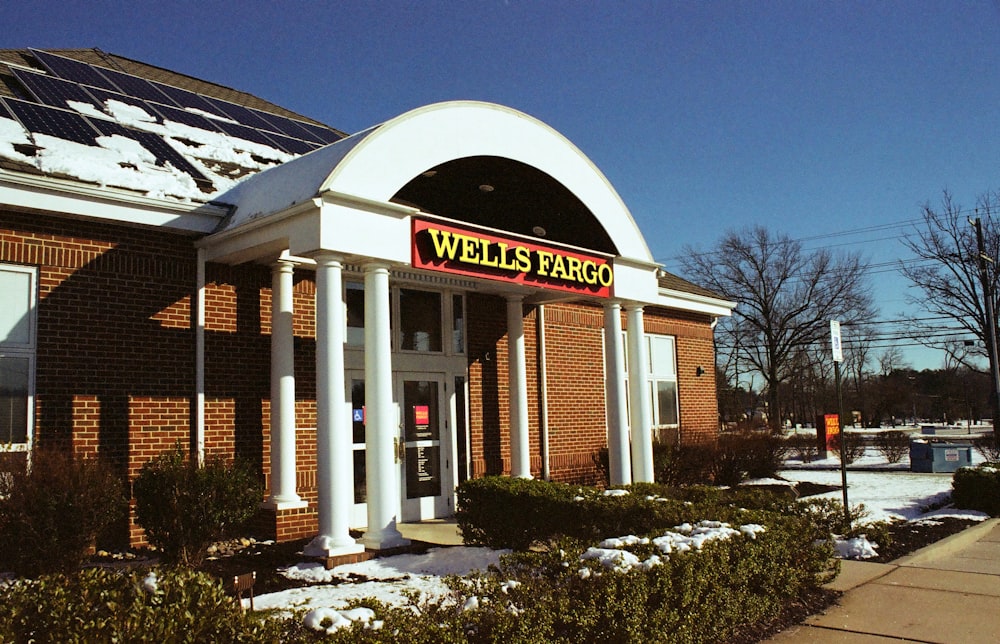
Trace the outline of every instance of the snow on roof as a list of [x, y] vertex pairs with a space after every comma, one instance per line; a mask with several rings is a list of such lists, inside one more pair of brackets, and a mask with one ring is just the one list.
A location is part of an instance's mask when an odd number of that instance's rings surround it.
[[[201, 203], [211, 201], [249, 175], [277, 166], [343, 137], [343, 133], [305, 118], [291, 118], [288, 111], [236, 91], [93, 50], [58, 50], [59, 56], [28, 50], [0, 50], [0, 151], [0, 168], [72, 179], [104, 187], [119, 188], [170, 201]], [[99, 88], [89, 84], [99, 78], [105, 69], [107, 85]], [[45, 94], [46, 84], [73, 91]], [[200, 101], [204, 108], [180, 105]], [[74, 80], [73, 70], [85, 72]], [[52, 61], [66, 65], [49, 68]], [[108, 91], [107, 86], [117, 87], [121, 92]], [[123, 79], [136, 83], [127, 87]]]

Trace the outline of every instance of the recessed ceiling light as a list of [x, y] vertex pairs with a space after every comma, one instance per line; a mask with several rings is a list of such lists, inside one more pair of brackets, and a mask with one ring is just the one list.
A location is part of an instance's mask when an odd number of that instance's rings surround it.
[[495, 190], [494, 186], [493, 186], [489, 184], [482, 184], [478, 187], [481, 192], [488, 193], [492, 192]]
[[532, 229], [533, 234], [539, 237], [545, 237], [547, 233], [545, 229], [541, 226], [536, 225]]

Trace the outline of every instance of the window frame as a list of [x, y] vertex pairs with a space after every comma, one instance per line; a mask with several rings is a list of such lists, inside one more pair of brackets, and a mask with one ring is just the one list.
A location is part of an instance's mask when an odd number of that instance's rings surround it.
[[[676, 429], [680, 424], [679, 385], [677, 371], [677, 345], [676, 336], [661, 334], [645, 333], [647, 347], [647, 377], [651, 408], [651, 422], [654, 427]], [[661, 422], [658, 400], [659, 382], [672, 383], [674, 388], [674, 409], [676, 422], [670, 423]], [[653, 347], [654, 341], [669, 341], [671, 345], [669, 352], [670, 356], [670, 365], [667, 367], [655, 365]], [[664, 369], [658, 371], [658, 367]]]
[[[33, 443], [35, 408], [36, 365], [37, 355], [37, 313], [39, 297], [38, 267], [0, 263], [0, 272], [16, 273], [28, 276], [28, 338], [27, 342], [10, 342], [0, 339], [0, 360], [7, 358], [27, 360], [27, 387], [25, 441], [21, 443], [0, 442], [0, 452], [30, 452]], [[6, 302], [11, 299], [0, 295]]]

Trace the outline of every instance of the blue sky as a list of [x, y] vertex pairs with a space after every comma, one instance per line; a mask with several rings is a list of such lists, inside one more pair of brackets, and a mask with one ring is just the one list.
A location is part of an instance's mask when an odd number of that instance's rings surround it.
[[[597, 164], [623, 197], [645, 235], [654, 257], [675, 272], [685, 244], [708, 250], [726, 229], [759, 224], [816, 246], [859, 251], [880, 265], [905, 256], [895, 224], [916, 220], [923, 202], [937, 202], [944, 188], [970, 208], [980, 193], [1000, 189], [1000, 82], [1000, 5], [997, 1], [821, 2], [650, 2], [482, 0], [466, 2], [253, 2], [34, 1], [5, 3], [2, 48], [94, 47], [244, 90], [352, 133], [423, 104], [450, 99], [475, 99], [503, 103], [537, 117], [563, 133]], [[920, 314], [904, 303], [904, 285], [890, 270], [878, 269], [872, 273], [884, 318]], [[909, 361], [919, 368], [941, 366], [937, 354], [908, 350]]]

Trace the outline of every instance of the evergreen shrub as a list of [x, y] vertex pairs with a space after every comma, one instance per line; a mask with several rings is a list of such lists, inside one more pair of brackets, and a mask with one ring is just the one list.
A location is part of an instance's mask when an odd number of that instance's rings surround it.
[[145, 464], [133, 484], [138, 523], [143, 527], [150, 542], [161, 550], [166, 561], [186, 565], [197, 565], [204, 557], [208, 547], [214, 542], [237, 534], [255, 514], [262, 498], [262, 486], [257, 476], [249, 467], [239, 462], [229, 463], [220, 458], [211, 458], [201, 467], [189, 459], [179, 445]]
[[952, 501], [956, 507], [986, 512], [992, 516], [1000, 516], [1000, 470], [994, 464], [984, 464], [976, 467], [963, 467], [954, 472], [952, 486]]
[[264, 642], [279, 641], [280, 622], [267, 620], [252, 612], [243, 613], [217, 580], [206, 574], [187, 570], [162, 568], [149, 571], [121, 571], [93, 568], [68, 575], [51, 575], [32, 580], [22, 579], [0, 586], [0, 641], [62, 644], [72, 642]]
[[30, 576], [47, 573], [72, 571], [80, 566], [103, 532], [126, 516], [127, 506], [124, 484], [107, 464], [95, 459], [75, 459], [70, 455], [58, 452], [40, 451], [33, 454], [31, 468], [6, 472], [0, 481], [0, 569]]

